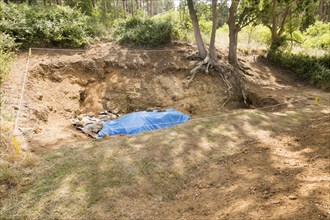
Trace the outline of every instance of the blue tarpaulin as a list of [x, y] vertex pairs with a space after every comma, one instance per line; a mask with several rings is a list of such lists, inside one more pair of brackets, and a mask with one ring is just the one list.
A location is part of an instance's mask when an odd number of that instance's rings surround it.
[[99, 137], [104, 137], [105, 133], [110, 136], [121, 134], [125, 134], [130, 135], [137, 134], [144, 131], [149, 131], [163, 128], [167, 128], [175, 125], [180, 124], [190, 119], [191, 117], [172, 109], [168, 109], [164, 112], [159, 112], [155, 110], [151, 112], [147, 111], [136, 112], [128, 114], [119, 119], [108, 122], [103, 123], [103, 127], [98, 134]]

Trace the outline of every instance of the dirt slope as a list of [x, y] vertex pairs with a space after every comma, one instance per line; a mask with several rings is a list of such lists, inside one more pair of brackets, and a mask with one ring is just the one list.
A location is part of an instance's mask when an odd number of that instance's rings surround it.
[[[228, 104], [223, 109], [223, 104], [228, 98], [227, 89], [219, 76], [210, 74], [199, 74], [190, 86], [186, 88], [185, 83], [190, 70], [197, 61], [190, 58], [195, 48], [185, 44], [180, 44], [155, 50], [137, 50], [124, 48], [112, 43], [105, 43], [95, 46], [85, 52], [49, 51], [34, 51], [29, 66], [29, 78], [24, 95], [24, 102], [23, 109], [19, 123], [21, 130], [29, 142], [34, 144], [28, 144], [29, 150], [43, 152], [66, 143], [82, 140], [86, 138], [71, 127], [72, 120], [78, 115], [82, 113], [93, 115], [105, 110], [115, 113], [124, 113], [156, 107], [173, 108], [195, 117], [199, 117], [225, 111], [226, 109], [246, 107], [240, 91], [234, 91]], [[282, 103], [289, 103], [300, 100], [313, 99], [317, 96], [324, 100], [322, 93], [304, 86], [299, 81], [266, 63], [263, 59], [257, 59], [253, 56], [241, 58], [250, 72], [244, 78], [244, 90], [251, 107], [260, 107]], [[25, 59], [26, 53], [22, 53], [13, 67], [9, 77], [4, 85], [2, 100], [8, 108], [8, 115], [14, 115], [17, 108], [18, 98], [25, 67]], [[305, 93], [300, 93], [303, 86]], [[226, 62], [224, 58], [221, 62]]]
[[[21, 129], [32, 144], [29, 148], [34, 151], [43, 151], [67, 142], [79, 140], [84, 137], [70, 127], [73, 118], [82, 113], [93, 115], [105, 110], [115, 113], [127, 113], [154, 107], [173, 108], [193, 116], [200, 116], [207, 115], [223, 110], [223, 104], [227, 99], [226, 89], [220, 77], [211, 74], [207, 75], [200, 75], [194, 80], [193, 85], [188, 88], [184, 86], [190, 71], [196, 61], [192, 61], [189, 57], [193, 52], [193, 48], [185, 44], [168, 47], [157, 50], [134, 50], [121, 47], [110, 42], [95, 46], [86, 52], [40, 51], [33, 51], [33, 56], [30, 61], [29, 70], [29, 78], [24, 98], [23, 118], [19, 121]], [[11, 94], [17, 90], [10, 89], [14, 84], [18, 89], [25, 67], [23, 54], [14, 66], [5, 85], [3, 97], [7, 106], [18, 107], [12, 104], [18, 99], [9, 98]], [[227, 106], [231, 108], [241, 106], [242, 99], [238, 96], [233, 96]]]
[[268, 134], [255, 134], [256, 139], [246, 140], [241, 146], [240, 152], [230, 157], [226, 157], [216, 162], [212, 162], [198, 172], [195, 179], [189, 183], [187, 189], [180, 192], [175, 200], [163, 204], [159, 210], [159, 219], [281, 219], [330, 219], [330, 180], [329, 176], [330, 168], [329, 164], [330, 148], [329, 140], [330, 136], [330, 119], [329, 115], [307, 122], [304, 127], [299, 127], [288, 132]]

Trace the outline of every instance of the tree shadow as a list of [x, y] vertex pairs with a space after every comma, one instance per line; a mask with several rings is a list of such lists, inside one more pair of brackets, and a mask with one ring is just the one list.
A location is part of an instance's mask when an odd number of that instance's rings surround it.
[[[98, 219], [102, 218], [125, 219], [217, 219], [291, 219], [295, 218], [304, 219], [326, 218], [325, 212], [329, 190], [327, 155], [329, 134], [326, 129], [329, 124], [329, 117], [322, 116], [325, 123], [313, 122], [306, 131], [301, 132], [301, 128], [309, 124], [310, 120], [321, 115], [311, 115], [309, 109], [300, 112], [284, 111], [279, 113], [255, 111], [246, 111], [200, 119], [192, 120], [185, 124], [168, 129], [155, 131], [129, 137], [122, 136], [100, 141], [95, 141], [83, 146], [53, 152], [45, 158], [51, 166], [46, 172], [37, 177], [33, 185], [25, 188], [10, 207], [2, 210], [2, 216], [18, 217], [87, 218]], [[315, 130], [314, 125], [319, 129], [310, 135], [311, 131]]]

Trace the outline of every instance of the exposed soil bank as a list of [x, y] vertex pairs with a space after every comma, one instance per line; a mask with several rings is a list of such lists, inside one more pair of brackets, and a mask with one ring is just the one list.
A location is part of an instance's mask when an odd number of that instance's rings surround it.
[[[225, 112], [229, 109], [246, 108], [241, 91], [234, 86], [229, 102], [223, 108], [223, 105], [228, 98], [227, 88], [221, 78], [216, 74], [198, 74], [187, 89], [186, 84], [190, 71], [196, 63], [191, 56], [196, 49], [186, 44], [179, 44], [157, 50], [139, 50], [124, 48], [112, 43], [104, 43], [96, 46], [85, 52], [41, 51], [33, 51], [29, 69], [29, 78], [24, 97], [24, 106], [19, 125], [22, 131], [28, 139], [31, 150], [45, 152], [51, 149], [72, 141], [82, 140], [87, 138], [72, 128], [71, 123], [76, 116], [82, 114], [94, 115], [104, 110], [114, 113], [126, 113], [158, 107], [175, 109], [196, 118]], [[246, 56], [243, 60], [250, 74], [244, 76], [243, 85], [249, 107], [258, 108], [279, 104], [285, 104], [267, 110], [278, 110], [289, 106], [292, 101], [296, 101], [300, 99], [297, 90], [297, 86], [292, 88], [292, 84], [300, 84], [289, 76], [281, 73], [276, 75], [272, 73], [277, 68], [265, 65], [264, 60], [253, 60]], [[17, 109], [17, 101], [25, 66], [24, 53], [13, 67], [9, 79], [4, 86], [4, 103]], [[14, 111], [10, 110], [11, 114], [14, 115]], [[221, 62], [227, 62], [223, 58]]]

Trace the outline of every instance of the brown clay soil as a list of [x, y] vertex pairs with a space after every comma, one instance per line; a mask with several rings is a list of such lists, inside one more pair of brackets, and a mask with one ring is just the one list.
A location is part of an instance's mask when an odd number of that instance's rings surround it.
[[[86, 137], [78, 133], [70, 126], [74, 117], [80, 114], [96, 115], [100, 112], [106, 110], [115, 113], [125, 113], [157, 107], [172, 108], [194, 116], [202, 116], [221, 111], [223, 103], [227, 100], [226, 90], [220, 77], [209, 75], [198, 76], [193, 87], [186, 88], [185, 83], [189, 75], [189, 71], [196, 62], [188, 57], [195, 49], [185, 44], [158, 50], [132, 50], [109, 43], [98, 45], [87, 51], [79, 53], [55, 51], [41, 51], [35, 50], [29, 64], [29, 78], [24, 95], [24, 102], [20, 126], [21, 130], [33, 145], [29, 149], [33, 151], [48, 151], [49, 149], [64, 143], [82, 139]], [[9, 77], [4, 86], [3, 102], [9, 106], [17, 109], [18, 98], [21, 82], [26, 65], [26, 53], [23, 53], [14, 65]], [[241, 98], [234, 96], [229, 105], [236, 107], [241, 105]]]
[[[19, 189], [7, 195], [15, 195], [24, 205], [16, 210], [4, 207], [15, 199], [1, 203], [3, 217], [49, 218], [147, 219], [330, 219], [330, 95], [299, 80], [291, 73], [269, 63], [265, 58], [253, 56], [240, 57], [248, 71], [244, 78], [243, 86], [249, 106], [248, 110], [240, 94], [234, 94], [227, 106], [222, 107], [228, 97], [224, 84], [219, 76], [211, 74], [198, 74], [189, 87], [184, 87], [190, 70], [196, 62], [189, 56], [195, 49], [183, 43], [156, 50], [137, 50], [124, 48], [112, 43], [102, 43], [85, 52], [35, 51], [30, 61], [29, 75], [20, 122], [22, 146], [42, 158], [62, 150], [69, 151], [91, 143], [89, 138], [73, 129], [70, 125], [75, 116], [83, 113], [92, 115], [104, 110], [116, 113], [124, 113], [157, 107], [176, 109], [192, 116], [193, 120], [172, 130], [153, 132], [132, 137], [117, 137], [102, 141], [92, 146], [74, 153], [81, 161], [100, 154], [124, 171], [120, 174], [114, 174], [115, 178], [123, 178], [115, 189], [104, 185], [105, 180], [96, 178], [90, 186], [83, 177], [63, 176], [54, 192], [50, 190], [45, 192], [47, 200], [41, 198], [36, 201], [26, 196], [19, 198]], [[12, 114], [17, 107], [19, 89], [26, 62], [26, 53], [21, 53], [3, 87], [2, 100], [7, 107], [6, 114]], [[85, 192], [89, 188], [100, 197], [90, 203], [84, 199], [87, 195], [66, 187], [68, 183], [75, 184]], [[91, 165], [99, 166], [101, 174], [108, 163], [97, 161]], [[133, 176], [134, 182], [125, 183], [128, 174]], [[65, 207], [70, 199], [73, 208], [68, 211]], [[61, 159], [53, 164], [63, 164]], [[75, 159], [64, 154], [63, 158]], [[110, 208], [103, 203], [111, 203]], [[103, 187], [94, 189], [98, 184]], [[61, 187], [65, 190], [58, 194]], [[163, 181], [158, 182], [156, 177]], [[316, 104], [315, 97], [319, 100]]]

